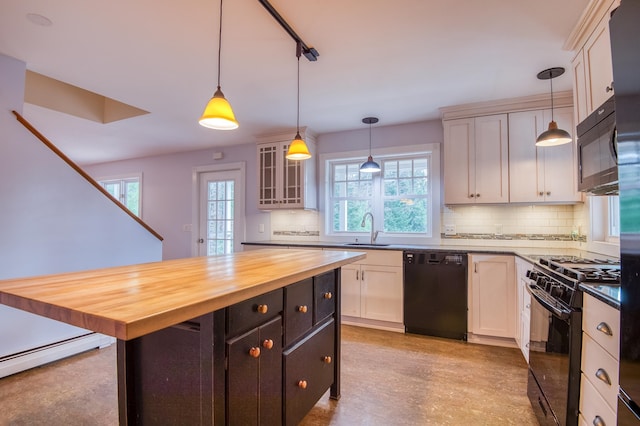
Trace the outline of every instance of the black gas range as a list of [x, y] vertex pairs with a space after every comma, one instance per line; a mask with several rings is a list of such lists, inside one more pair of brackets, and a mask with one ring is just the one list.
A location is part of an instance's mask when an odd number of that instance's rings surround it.
[[578, 425], [580, 375], [582, 304], [582, 293], [579, 288], [580, 284], [599, 285], [620, 285], [620, 267], [619, 262], [606, 259], [589, 259], [572, 256], [539, 256], [533, 268], [526, 273], [530, 281], [526, 289], [531, 296], [530, 329], [529, 349], [530, 353], [528, 391], [529, 399], [541, 425]]

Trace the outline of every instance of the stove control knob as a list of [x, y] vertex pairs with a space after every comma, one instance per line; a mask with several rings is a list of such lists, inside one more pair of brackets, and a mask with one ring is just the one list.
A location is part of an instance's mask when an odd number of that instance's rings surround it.
[[548, 278], [543, 276], [537, 276], [536, 278], [536, 282], [538, 286], [546, 290], [546, 287], [548, 283]]
[[563, 296], [564, 290], [563, 286], [558, 284], [555, 284], [551, 286], [550, 294], [554, 297], [559, 298], [560, 298]]

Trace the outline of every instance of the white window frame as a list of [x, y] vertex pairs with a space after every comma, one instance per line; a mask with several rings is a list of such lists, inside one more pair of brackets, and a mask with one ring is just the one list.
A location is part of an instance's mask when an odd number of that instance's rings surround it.
[[[373, 153], [374, 161], [380, 163], [384, 159], [390, 159], [394, 157], [417, 156], [421, 154], [430, 155], [428, 191], [431, 195], [430, 206], [430, 228], [426, 234], [396, 233], [380, 232], [377, 242], [391, 244], [440, 244], [440, 236], [441, 182], [440, 167], [441, 160], [440, 149], [440, 144], [430, 143], [431, 144], [410, 145], [398, 147], [380, 148], [375, 149]], [[355, 160], [360, 163], [364, 162], [369, 154], [368, 150], [353, 151], [324, 154], [319, 155], [320, 187], [319, 199], [320, 203], [321, 240], [337, 242], [353, 242], [357, 237], [360, 242], [367, 242], [370, 231], [354, 232], [343, 231], [333, 232], [331, 223], [332, 215], [330, 203], [331, 167], [332, 162]], [[376, 230], [381, 230], [383, 202], [384, 197], [380, 196], [381, 204], [373, 207], [376, 224]], [[379, 185], [375, 184], [374, 191], [380, 190]]]
[[619, 256], [619, 252], [620, 240], [619, 236], [612, 235], [612, 227], [617, 226], [619, 232], [619, 220], [610, 221], [610, 214], [615, 214], [615, 212], [611, 212], [611, 207], [610, 197], [604, 196], [588, 196], [587, 198], [589, 211], [590, 233], [587, 244], [587, 249], [595, 252], [613, 256]]
[[[137, 180], [139, 188], [138, 205], [138, 217], [142, 219], [143, 215], [142, 206], [143, 178], [142, 171], [137, 173], [134, 173], [118, 175], [115, 175], [97, 178], [95, 180], [104, 188], [105, 184], [107, 183], [119, 181], [128, 181]], [[120, 198], [119, 200], [121, 204], [126, 207], [126, 205]]]

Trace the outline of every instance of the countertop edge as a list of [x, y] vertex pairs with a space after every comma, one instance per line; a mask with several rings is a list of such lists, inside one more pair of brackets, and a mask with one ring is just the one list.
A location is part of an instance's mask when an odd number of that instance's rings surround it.
[[[208, 298], [181, 305], [169, 310], [161, 310], [129, 320], [121, 316], [104, 316], [90, 310], [77, 309], [63, 304], [52, 303], [44, 299], [40, 300], [36, 297], [24, 296], [19, 289], [0, 288], [0, 303], [11, 307], [123, 340], [130, 340], [180, 323], [268, 292], [341, 267], [345, 265], [366, 258], [366, 252], [350, 251], [344, 250], [344, 256], [329, 257], [314, 263], [318, 265], [303, 269], [299, 267], [297, 271], [283, 273], [256, 284]], [[105, 274], [119, 267], [89, 271], [82, 271], [74, 273], [47, 275], [36, 277], [30, 277], [2, 281], [6, 283], [15, 282], [27, 282], [31, 285], [38, 284], [40, 280], [57, 276], [70, 276], [95, 273]], [[131, 265], [123, 268], [135, 267], [138, 265]], [[156, 262], [152, 264], [160, 264], [163, 262]]]
[[597, 299], [614, 308], [619, 311], [621, 308], [620, 302], [608, 296], [604, 293], [596, 289], [597, 286], [590, 285], [586, 284], [580, 284], [579, 287], [583, 292]]

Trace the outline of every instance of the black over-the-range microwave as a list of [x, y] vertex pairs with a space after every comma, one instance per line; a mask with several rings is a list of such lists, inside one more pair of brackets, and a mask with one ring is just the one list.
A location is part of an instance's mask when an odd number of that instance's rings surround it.
[[578, 140], [577, 138], [579, 163], [578, 174], [578, 190], [597, 195], [618, 195], [617, 139], [614, 97], [610, 97], [602, 106], [598, 108], [577, 126]]

